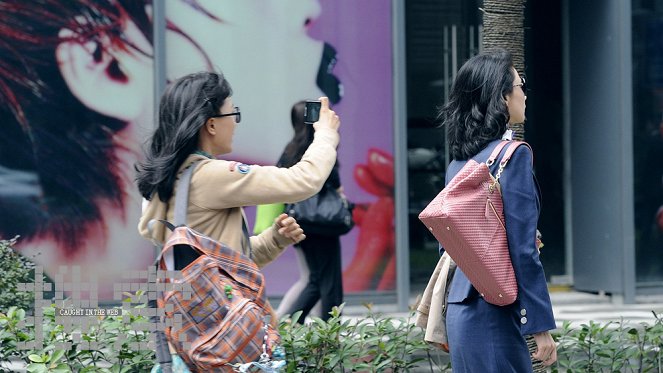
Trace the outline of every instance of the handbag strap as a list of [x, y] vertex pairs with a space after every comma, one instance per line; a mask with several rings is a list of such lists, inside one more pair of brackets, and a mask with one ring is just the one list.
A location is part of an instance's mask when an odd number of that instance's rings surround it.
[[498, 183], [502, 173], [508, 162], [515, 151], [520, 145], [524, 145], [528, 147], [532, 151], [530, 145], [525, 142], [519, 141], [509, 141], [510, 143], [506, 151], [499, 164], [499, 167], [493, 181], [489, 187], [490, 191], [494, 190]]
[[495, 161], [498, 156], [502, 150], [510, 141], [501, 141], [494, 149], [488, 158], [486, 162], [486, 166], [491, 166]]
[[[524, 145], [530, 149], [530, 151], [532, 151], [531, 147], [528, 143], [521, 141], [513, 141], [509, 146], [506, 151], [500, 163], [500, 165], [504, 164], [504, 166], [506, 165], [515, 151], [520, 145]], [[532, 165], [533, 163], [533, 156], [532, 158]]]

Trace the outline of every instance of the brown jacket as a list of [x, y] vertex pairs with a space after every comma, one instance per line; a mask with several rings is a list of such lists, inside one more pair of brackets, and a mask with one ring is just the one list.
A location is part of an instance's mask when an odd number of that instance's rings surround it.
[[[189, 156], [180, 168], [179, 173], [187, 166], [197, 160], [201, 160], [194, 172], [191, 182], [187, 215], [187, 226], [233, 248], [247, 250], [242, 230], [243, 218], [242, 206], [249, 206], [273, 203], [293, 203], [309, 198], [320, 190], [331, 171], [336, 159], [336, 150], [339, 140], [338, 132], [332, 129], [322, 128], [315, 132], [314, 139], [300, 162], [289, 168], [280, 168], [272, 166], [244, 165], [240, 163], [222, 160], [209, 159], [201, 155], [193, 154]], [[275, 225], [258, 235], [250, 237], [253, 259], [259, 267], [263, 267], [280, 255], [284, 248], [294, 242], [279, 234]], [[163, 202], [155, 195], [144, 209], [138, 228], [141, 236], [163, 243], [167, 236], [165, 227], [161, 224], [154, 224], [154, 237], [150, 236], [147, 226], [150, 220], [157, 219], [173, 220], [175, 195], [172, 196], [168, 204]]]

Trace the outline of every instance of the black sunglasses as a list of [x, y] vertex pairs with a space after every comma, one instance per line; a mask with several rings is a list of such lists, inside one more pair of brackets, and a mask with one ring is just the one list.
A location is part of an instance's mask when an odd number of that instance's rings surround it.
[[219, 114], [210, 116], [210, 118], [217, 118], [229, 116], [236, 116], [235, 121], [236, 123], [240, 123], [241, 121], [241, 113], [239, 107], [235, 106], [234, 109], [235, 110], [231, 113], [223, 114]]
[[521, 77], [521, 83], [518, 83], [513, 85], [514, 87], [518, 86], [522, 88], [523, 93], [527, 94], [527, 87], [525, 77]]

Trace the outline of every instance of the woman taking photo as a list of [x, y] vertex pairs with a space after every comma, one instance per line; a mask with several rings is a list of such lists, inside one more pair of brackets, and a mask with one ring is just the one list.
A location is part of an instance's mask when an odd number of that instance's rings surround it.
[[[175, 183], [182, 171], [197, 161], [190, 185], [187, 226], [235, 249], [247, 253], [250, 245], [253, 260], [260, 268], [275, 259], [288, 245], [299, 242], [305, 238], [302, 230], [294, 219], [283, 214], [276, 218], [273, 226], [256, 236], [248, 237], [243, 233], [244, 216], [242, 207], [280, 202], [296, 202], [312, 196], [322, 187], [336, 161], [336, 149], [339, 139], [338, 128], [341, 120], [329, 107], [327, 98], [323, 96], [319, 121], [312, 125], [315, 130], [314, 139], [301, 161], [288, 168], [251, 165], [216, 158], [233, 151], [233, 135], [237, 125], [241, 120], [241, 112], [233, 101], [231, 86], [221, 73], [201, 72], [181, 77], [167, 88], [160, 101], [158, 125], [150, 140], [145, 160], [137, 165], [137, 183], [141, 194], [148, 202], [139, 223], [139, 232], [145, 237], [163, 243], [168, 233], [162, 224], [155, 224], [151, 234], [148, 228], [149, 221], [163, 219], [173, 222], [173, 209], [175, 198]], [[169, 268], [182, 269], [191, 259], [176, 255]]]
[[[519, 146], [501, 175], [500, 183], [510, 256], [518, 285], [518, 298], [513, 304], [501, 307], [486, 302], [472, 285], [461, 269], [457, 268], [450, 286], [446, 319], [450, 353], [454, 372], [532, 372], [532, 360], [541, 360], [545, 366], [556, 361], [555, 344], [549, 332], [556, 327], [546, 281], [536, 242], [536, 232], [540, 206], [540, 198], [532, 167], [533, 156], [527, 146]], [[526, 94], [524, 81], [513, 66], [510, 54], [502, 49], [472, 57], [460, 68], [450, 94], [448, 102], [441, 110], [440, 119], [446, 131], [452, 159], [445, 177], [447, 184], [470, 159], [484, 163], [507, 130], [508, 123], [524, 123]], [[531, 334], [536, 344], [536, 350], [531, 358], [525, 338]], [[499, 161], [490, 168], [494, 173]]]

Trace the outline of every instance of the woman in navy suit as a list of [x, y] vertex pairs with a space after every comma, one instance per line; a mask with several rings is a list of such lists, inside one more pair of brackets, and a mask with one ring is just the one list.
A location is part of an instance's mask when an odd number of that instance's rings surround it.
[[[518, 298], [513, 304], [501, 307], [486, 303], [459, 267], [455, 273], [448, 296], [447, 328], [453, 372], [532, 372], [532, 363], [525, 339], [525, 335], [533, 335], [538, 350], [531, 356], [549, 366], [556, 361], [556, 346], [549, 332], [556, 327], [546, 281], [536, 242], [536, 232], [540, 206], [540, 198], [532, 167], [533, 155], [528, 147], [520, 146], [516, 150], [500, 178], [509, 250], [518, 285]], [[450, 94], [448, 103], [440, 110], [440, 118], [446, 129], [452, 159], [446, 177], [447, 184], [469, 159], [484, 163], [507, 130], [508, 123], [524, 123], [526, 94], [524, 82], [513, 66], [511, 55], [502, 49], [472, 57], [460, 68]]]

